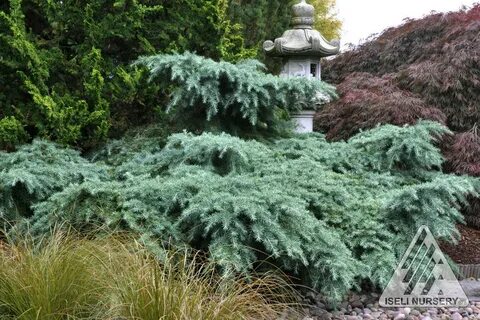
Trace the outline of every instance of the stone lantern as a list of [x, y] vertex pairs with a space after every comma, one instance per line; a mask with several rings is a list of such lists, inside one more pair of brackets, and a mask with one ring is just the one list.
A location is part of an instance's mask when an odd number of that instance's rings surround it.
[[[340, 46], [338, 41], [328, 42], [317, 30], [313, 29], [315, 14], [315, 10], [313, 6], [308, 4], [305, 0], [301, 0], [299, 3], [293, 6], [292, 29], [286, 31], [283, 36], [272, 41], [265, 41], [263, 45], [263, 49], [268, 56], [279, 57], [283, 58], [283, 68], [280, 76], [287, 77], [304, 77], [314, 79], [321, 80], [321, 67], [320, 62], [321, 58], [334, 55], [339, 52]], [[297, 132], [304, 133], [313, 131], [313, 119], [315, 112], [312, 110], [305, 110], [291, 116], [297, 122]]]

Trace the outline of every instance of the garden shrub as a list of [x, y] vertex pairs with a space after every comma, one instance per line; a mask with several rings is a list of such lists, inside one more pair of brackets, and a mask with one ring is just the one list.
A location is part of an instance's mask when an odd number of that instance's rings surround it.
[[[416, 125], [401, 127], [388, 125], [364, 132], [345, 142], [328, 142], [322, 134], [300, 135], [262, 143], [225, 134], [204, 133], [200, 135], [181, 133], [170, 136], [164, 148], [159, 147], [155, 138], [134, 153], [115, 151], [107, 180], [97, 174], [97, 178], [73, 182], [61, 190], [56, 189], [32, 204], [33, 216], [17, 223], [10, 234], [27, 229], [38, 234], [44, 234], [59, 224], [67, 223], [79, 229], [98, 224], [112, 228], [133, 231], [152, 249], [161, 252], [162, 244], [186, 244], [208, 252], [210, 257], [221, 265], [224, 271], [246, 273], [273, 265], [298, 276], [308, 285], [316, 287], [333, 299], [340, 299], [346, 291], [368, 279], [378, 287], [386, 284], [397, 261], [420, 225], [428, 225], [436, 237], [449, 240], [456, 235], [455, 224], [464, 220], [459, 209], [469, 195], [476, 196], [480, 188], [480, 183], [472, 177], [448, 175], [441, 172], [443, 157], [434, 143], [449, 131], [439, 124], [425, 121]], [[104, 167], [109, 155], [102, 151], [101, 161], [90, 165]], [[126, 140], [122, 148], [129, 149], [132, 141]], [[121, 140], [115, 147], [121, 149]]]
[[[362, 130], [372, 128], [379, 124], [411, 124], [421, 119], [438, 121], [447, 125], [455, 134], [454, 138], [446, 138], [439, 142], [446, 158], [445, 169], [449, 172], [478, 176], [475, 159], [480, 152], [477, 134], [470, 130], [480, 124], [480, 108], [478, 104], [480, 100], [480, 59], [478, 54], [480, 47], [479, 33], [480, 5], [476, 4], [470, 9], [463, 9], [457, 12], [433, 14], [419, 20], [408, 20], [401, 26], [387, 30], [377, 37], [329, 61], [325, 61], [323, 74], [326, 81], [338, 84], [339, 99], [323, 108], [317, 115], [315, 123], [316, 129], [325, 133], [330, 140], [347, 139]], [[480, 205], [472, 199], [471, 207], [464, 212], [470, 225], [480, 227]]]
[[348, 75], [345, 80], [336, 87], [339, 95], [340, 99], [328, 104], [315, 116], [315, 129], [326, 133], [329, 140], [347, 139], [362, 130], [373, 128], [380, 124], [392, 124], [397, 125], [414, 124], [420, 119], [431, 120], [446, 124], [447, 118], [441, 110], [424, 102], [420, 96], [401, 89], [395, 84], [391, 74], [380, 77], [376, 77], [369, 73], [364, 72]]
[[[107, 137], [118, 138], [131, 127], [159, 122], [164, 125], [165, 86], [147, 85], [148, 75], [144, 69], [130, 67], [131, 63], [141, 55], [189, 51], [217, 60], [221, 59], [232, 62], [255, 57], [262, 59], [260, 43], [266, 39], [278, 36], [288, 27], [291, 16], [290, 2], [281, 0], [244, 2], [240, 7], [236, 0], [180, 0], [176, 1], [130, 0], [93, 0], [81, 4], [77, 1], [67, 0], [61, 2], [38, 0], [7, 0], [0, 3], [0, 86], [2, 90], [0, 94], [0, 148], [11, 150], [15, 144], [26, 142], [39, 137], [75, 146], [87, 151], [103, 143]], [[330, 33], [338, 33], [338, 21], [328, 13], [334, 4], [333, 0], [321, 5], [316, 4], [320, 18], [318, 22]], [[17, 120], [13, 128], [12, 116]]]
[[[399, 27], [388, 29], [376, 38], [325, 63], [323, 74], [327, 82], [341, 84], [345, 95], [341, 95], [341, 101], [337, 102], [337, 108], [352, 108], [365, 97], [358, 95], [346, 95], [362, 87], [362, 82], [380, 83], [388, 76], [388, 81], [384, 84], [385, 90], [390, 90], [400, 98], [396, 105], [401, 104], [401, 97], [412, 94], [419, 99], [413, 104], [407, 103], [400, 113], [409, 113], [413, 110], [427, 106], [439, 109], [447, 118], [446, 124], [454, 131], [463, 132], [467, 131], [480, 122], [480, 109], [477, 104], [480, 99], [480, 59], [478, 55], [480, 48], [479, 31], [480, 5], [476, 4], [470, 9], [465, 9], [457, 12], [433, 14], [419, 20], [410, 20]], [[371, 111], [367, 108], [364, 112], [374, 116], [377, 111], [377, 106], [384, 97], [379, 94], [372, 103]], [[414, 114], [420, 119], [431, 119], [428, 114], [417, 113]], [[329, 125], [321, 129], [331, 130], [333, 125]], [[332, 111], [326, 110], [325, 118]], [[368, 77], [362, 74], [356, 73], [367, 73]], [[369, 127], [376, 126], [372, 122]], [[344, 134], [337, 130], [337, 134]], [[330, 135], [336, 136], [335, 132]], [[331, 118], [333, 124], [335, 119]]]
[[13, 150], [14, 146], [18, 144], [25, 139], [26, 133], [20, 121], [18, 121], [15, 117], [11, 116], [12, 117], [6, 117], [0, 120], [0, 150]]
[[265, 74], [263, 65], [257, 61], [251, 60], [244, 61], [235, 65], [227, 62], [217, 62], [187, 52], [181, 55], [160, 55], [140, 58], [135, 64], [140, 65], [146, 65], [151, 73], [151, 79], [173, 86], [172, 96], [167, 110], [174, 111], [189, 119], [189, 129], [223, 131], [240, 135], [278, 134], [287, 127], [288, 111], [297, 111], [307, 107], [313, 108], [317, 104], [329, 101], [336, 96], [334, 87], [320, 81], [314, 81], [304, 78], [289, 79]]
[[107, 167], [91, 163], [81, 157], [77, 151], [62, 148], [54, 144], [39, 140], [35, 140], [32, 144], [26, 145], [11, 153], [0, 152], [0, 217], [2, 224], [11, 222], [17, 219], [30, 217], [33, 213], [31, 209], [32, 205], [49, 197], [54, 193], [62, 190], [73, 183], [81, 183], [87, 181], [98, 181], [107, 179]]
[[[449, 139], [447, 139], [444, 145], [444, 152], [446, 159], [445, 169], [449, 172], [480, 177], [480, 136], [475, 126], [474, 129], [464, 133], [460, 133], [455, 135]], [[466, 220], [469, 225], [480, 229], [480, 199], [471, 197], [469, 206], [465, 208], [463, 212]]]
[[[77, 1], [68, 0], [60, 2], [39, 0], [8, 0], [0, 6], [0, 85], [2, 89], [0, 96], [0, 135], [0, 148], [10, 149], [11, 145], [38, 137], [76, 146], [88, 151], [102, 142], [110, 135], [120, 135], [129, 127], [156, 121], [164, 109], [163, 88], [153, 85], [146, 85], [148, 76], [145, 70], [129, 66], [139, 55], [188, 50], [217, 59], [223, 58], [234, 60], [252, 56], [244, 49], [239, 28], [228, 20], [228, 0], [165, 1], [97, 0], [80, 5]], [[13, 116], [24, 130], [12, 129]]]

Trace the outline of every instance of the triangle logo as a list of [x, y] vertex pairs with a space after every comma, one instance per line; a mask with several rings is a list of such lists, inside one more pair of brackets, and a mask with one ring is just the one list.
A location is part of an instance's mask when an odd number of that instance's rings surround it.
[[385, 307], [464, 307], [468, 305], [469, 301], [463, 289], [455, 276], [438, 244], [427, 226], [422, 226], [418, 231], [404, 255], [393, 276], [384, 291], [379, 302], [380, 306]]

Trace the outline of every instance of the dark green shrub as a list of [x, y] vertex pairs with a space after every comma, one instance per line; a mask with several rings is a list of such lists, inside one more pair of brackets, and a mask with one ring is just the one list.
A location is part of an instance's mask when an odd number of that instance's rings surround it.
[[[163, 88], [153, 85], [146, 85], [148, 76], [145, 71], [128, 66], [139, 56], [159, 52], [183, 51], [188, 50], [217, 59], [225, 58], [235, 60], [250, 56], [243, 46], [238, 26], [231, 24], [227, 16], [228, 2], [224, 0], [193, 1], [111, 0], [79, 1], [9, 0], [0, 7], [0, 106], [0, 148], [11, 148], [12, 144], [40, 137], [88, 149], [103, 141], [109, 134], [120, 135], [130, 126], [154, 122], [164, 109]], [[11, 128], [11, 116], [15, 118], [24, 131]]]
[[10, 117], [6, 117], [0, 120], [0, 150], [4, 150], [13, 149], [16, 144], [18, 144], [26, 138], [26, 133], [20, 121], [18, 121], [15, 117], [11, 116]]

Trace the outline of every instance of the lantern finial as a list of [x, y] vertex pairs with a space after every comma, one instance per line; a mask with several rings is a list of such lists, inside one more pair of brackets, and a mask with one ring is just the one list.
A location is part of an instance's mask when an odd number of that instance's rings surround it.
[[292, 9], [293, 9], [292, 24], [295, 29], [312, 29], [314, 24], [315, 18], [315, 8], [304, 0], [301, 0], [298, 4], [294, 5]]

